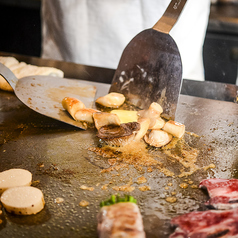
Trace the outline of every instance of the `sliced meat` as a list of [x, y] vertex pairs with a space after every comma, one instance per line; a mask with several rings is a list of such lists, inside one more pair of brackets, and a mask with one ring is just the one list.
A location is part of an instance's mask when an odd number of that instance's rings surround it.
[[171, 224], [178, 226], [174, 233], [170, 235], [170, 238], [216, 238], [220, 237], [225, 238], [232, 238], [238, 237], [238, 209], [234, 209], [230, 210], [222, 211], [212, 210], [200, 212], [193, 212], [176, 217], [172, 219]]
[[238, 207], [238, 180], [236, 179], [221, 179], [215, 178], [213, 179], [207, 179], [202, 181], [199, 186], [201, 188], [206, 188], [210, 197], [210, 198], [206, 203], [206, 205], [214, 207], [216, 209], [230, 209]]
[[145, 233], [143, 228], [143, 224], [142, 217], [139, 210], [138, 206], [134, 203], [128, 202], [118, 203], [113, 205], [107, 206], [102, 207], [98, 215], [98, 225], [97, 229], [98, 229], [99, 238], [114, 238], [118, 237], [137, 238], [145, 238]]

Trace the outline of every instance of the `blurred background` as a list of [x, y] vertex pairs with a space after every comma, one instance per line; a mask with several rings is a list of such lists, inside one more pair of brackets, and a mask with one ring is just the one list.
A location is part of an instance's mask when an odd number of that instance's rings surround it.
[[[205, 80], [225, 83], [236, 84], [238, 85], [238, 0], [211, 0], [211, 6], [210, 17], [205, 40], [203, 52], [205, 73]], [[41, 6], [41, 0], [0, 0], [0, 18], [1, 26], [0, 49], [1, 52], [6, 52], [39, 57], [41, 53], [41, 14], [40, 10]]]

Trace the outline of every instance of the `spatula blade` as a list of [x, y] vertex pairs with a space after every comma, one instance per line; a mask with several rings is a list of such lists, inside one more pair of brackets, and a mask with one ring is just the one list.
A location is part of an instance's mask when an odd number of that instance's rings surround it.
[[92, 108], [95, 98], [96, 91], [96, 87], [90, 84], [83, 82], [83, 83], [78, 80], [55, 77], [45, 76], [29, 76], [18, 80], [14, 91], [17, 97], [26, 105], [33, 110], [39, 113], [44, 115], [55, 119], [82, 129], [86, 129], [87, 128], [86, 124], [79, 121], [75, 121], [62, 106], [62, 101], [64, 97], [74, 97], [82, 101], [87, 108]]
[[143, 31], [134, 37], [124, 50], [117, 69], [114, 75], [111, 87], [109, 91], [112, 92], [118, 92], [124, 94], [128, 101], [141, 109], [147, 109], [152, 102], [158, 102], [163, 107], [164, 111], [162, 116], [168, 119], [174, 119], [181, 85], [182, 75], [182, 64], [180, 54], [177, 45], [170, 35], [152, 29], [148, 29]]

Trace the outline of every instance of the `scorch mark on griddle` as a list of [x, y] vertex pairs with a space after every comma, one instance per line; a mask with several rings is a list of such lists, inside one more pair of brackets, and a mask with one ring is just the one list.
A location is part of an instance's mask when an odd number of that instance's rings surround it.
[[100, 166], [93, 162], [87, 157], [84, 157], [89, 163], [96, 167], [100, 168], [101, 169], [106, 169], [102, 166]]

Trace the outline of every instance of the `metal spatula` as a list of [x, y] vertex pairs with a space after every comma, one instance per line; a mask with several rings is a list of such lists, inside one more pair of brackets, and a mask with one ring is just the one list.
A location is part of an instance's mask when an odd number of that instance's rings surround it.
[[83, 81], [49, 76], [30, 76], [19, 79], [18, 80], [9, 68], [0, 63], [0, 75], [2, 75], [12, 87], [17, 97], [27, 106], [33, 110], [39, 113], [66, 123], [83, 129], [87, 128], [86, 124], [78, 121], [73, 120], [71, 116], [65, 111], [61, 103], [64, 97], [73, 97], [77, 98], [83, 102], [87, 108], [92, 108], [95, 98], [96, 90], [96, 86], [91, 85], [90, 82]]
[[172, 0], [165, 12], [158, 22], [152, 28], [143, 31], [134, 37], [124, 50], [117, 69], [113, 78], [110, 92], [118, 92], [124, 94], [127, 100], [134, 105], [142, 109], [146, 109], [153, 102], [158, 102], [164, 109], [163, 117], [170, 119], [174, 119], [179, 95], [182, 77], [182, 64], [180, 54], [177, 45], [169, 33], [176, 22], [187, 0]]

